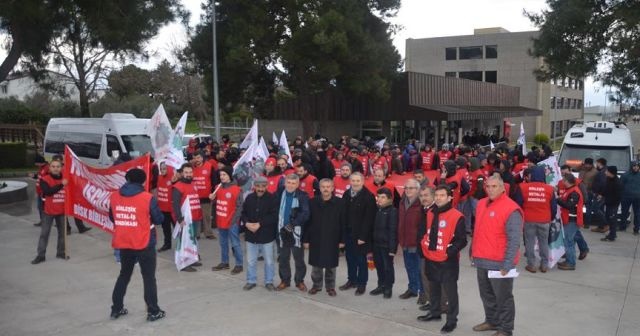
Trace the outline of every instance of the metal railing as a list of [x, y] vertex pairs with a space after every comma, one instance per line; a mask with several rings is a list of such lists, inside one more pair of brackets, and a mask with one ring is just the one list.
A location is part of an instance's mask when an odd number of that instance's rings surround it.
[[0, 124], [0, 142], [21, 142], [38, 145], [43, 143], [46, 126], [31, 124]]

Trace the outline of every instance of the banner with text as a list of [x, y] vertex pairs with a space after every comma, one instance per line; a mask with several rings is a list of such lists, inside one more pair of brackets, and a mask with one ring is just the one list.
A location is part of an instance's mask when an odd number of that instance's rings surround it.
[[118, 165], [106, 168], [98, 168], [90, 166], [80, 160], [67, 145], [65, 151], [65, 161], [64, 175], [67, 180], [66, 193], [67, 198], [65, 208], [66, 215], [74, 217], [110, 233], [113, 233], [113, 223], [109, 218], [109, 210], [111, 193], [118, 190], [125, 182], [125, 175], [128, 170], [134, 168], [143, 169], [147, 175], [146, 189], [149, 189], [150, 156], [148, 154]]

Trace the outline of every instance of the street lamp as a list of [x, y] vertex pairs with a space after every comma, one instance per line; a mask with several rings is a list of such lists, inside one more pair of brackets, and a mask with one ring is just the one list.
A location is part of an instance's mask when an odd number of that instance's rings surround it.
[[212, 1], [212, 16], [211, 14], [212, 22], [212, 29], [213, 61], [212, 65], [213, 73], [213, 106], [215, 134], [215, 138], [218, 142], [221, 140], [220, 135], [220, 117], [219, 108], [218, 85], [217, 60], [216, 35], [216, 10], [215, 8], [217, 4], [216, 1]]

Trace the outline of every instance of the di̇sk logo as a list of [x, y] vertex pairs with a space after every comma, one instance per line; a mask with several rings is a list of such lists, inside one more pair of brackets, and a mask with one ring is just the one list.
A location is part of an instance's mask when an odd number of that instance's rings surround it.
[[439, 227], [441, 228], [445, 228], [446, 226], [447, 225], [445, 220], [441, 220], [439, 223]]
[[231, 193], [229, 192], [228, 191], [225, 195], [226, 198], [229, 199], [231, 198]]
[[493, 211], [491, 211], [489, 215], [491, 217], [495, 217], [495, 212]]

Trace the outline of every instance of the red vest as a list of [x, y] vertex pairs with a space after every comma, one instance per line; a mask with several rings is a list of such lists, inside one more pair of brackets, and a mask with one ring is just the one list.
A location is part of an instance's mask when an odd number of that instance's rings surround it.
[[[566, 192], [566, 187], [563, 181], [561, 179], [558, 183], [557, 187], [558, 189], [558, 194], [559, 198], [564, 199], [563, 197], [565, 192]], [[578, 178], [576, 178], [576, 184], [574, 185], [579, 186], [582, 182], [582, 180]]]
[[[460, 175], [461, 179], [462, 180], [466, 181], [469, 186], [471, 185], [471, 178], [470, 174], [467, 169], [468, 168], [461, 168], [457, 170], [456, 174], [459, 175]], [[461, 196], [460, 200], [463, 201], [467, 199], [470, 195], [469, 191], [468, 193], [463, 196]], [[461, 191], [461, 187], [460, 185], [460, 189]]]
[[524, 162], [520, 163], [518, 163], [513, 167], [512, 174], [514, 176], [520, 175], [521, 171], [525, 170], [527, 167], [528, 163]]
[[493, 174], [494, 170], [494, 166], [488, 163], [482, 167], [483, 172], [485, 176], [489, 177]]
[[274, 194], [277, 192], [279, 180], [284, 175], [273, 175], [271, 176], [265, 176], [267, 180], [267, 191], [272, 194]]
[[358, 159], [361, 163], [363, 167], [363, 174], [365, 177], [368, 176], [369, 172], [369, 160], [368, 156], [364, 155], [365, 156], [359, 155], [358, 154]]
[[453, 182], [457, 182], [457, 187], [452, 190], [453, 194], [452, 206], [455, 210], [461, 198], [461, 189], [462, 175], [461, 175], [456, 172], [454, 175], [445, 179], [445, 183], [448, 184]]
[[342, 161], [335, 160], [337, 159], [332, 159], [331, 161], [332, 165], [334, 168], [335, 172], [335, 176], [340, 176], [341, 172], [341, 165], [347, 162], [343, 159]]
[[[63, 215], [65, 211], [65, 188], [63, 188], [55, 194], [50, 196], [46, 196], [44, 202], [44, 213], [51, 216]], [[47, 174], [41, 178], [50, 187], [54, 187], [58, 185], [62, 184], [62, 180], [55, 180], [52, 176]]]
[[38, 195], [38, 196], [42, 195], [42, 192], [40, 188], [40, 182], [43, 177], [47, 175], [48, 175], [49, 170], [49, 166], [48, 163], [45, 163], [39, 170], [37, 174], [36, 185], [36, 195]]
[[478, 180], [480, 177], [485, 178], [482, 169], [478, 169], [474, 171], [469, 173], [470, 175], [470, 189], [469, 194], [471, 198], [476, 193], [478, 186]]
[[442, 150], [438, 152], [440, 163], [441, 168], [444, 167], [444, 163], [450, 159], [452, 157], [453, 153], [449, 151], [442, 151]]
[[524, 182], [520, 184], [520, 189], [524, 200], [522, 208], [525, 222], [543, 223], [547, 224], [551, 222], [551, 203], [553, 196], [553, 187], [543, 182]]
[[215, 203], [216, 207], [216, 223], [218, 228], [223, 229], [229, 229], [233, 223], [231, 221], [236, 211], [238, 211], [241, 209], [236, 209], [236, 202], [239, 195], [242, 191], [237, 185], [231, 185], [226, 188], [220, 188], [216, 193], [216, 199]]
[[193, 179], [192, 183], [196, 189], [199, 198], [208, 198], [212, 190], [211, 179], [211, 173], [213, 169], [210, 162], [204, 162], [201, 166], [197, 167], [194, 164], [193, 169]]
[[[189, 201], [191, 209], [192, 220], [199, 221], [203, 219], [203, 215], [199, 197], [192, 182], [190, 185], [181, 181], [179, 181], [173, 185], [173, 188], [176, 188], [182, 195], [180, 202], [181, 207], [188, 195], [189, 197]], [[178, 219], [174, 215], [174, 219]]]
[[382, 188], [387, 188], [391, 191], [392, 195], [392, 199], [394, 198], [395, 192], [394, 193], [396, 187], [395, 186], [392, 182], [388, 181], [384, 181], [382, 185], [376, 185], [373, 179], [371, 179], [365, 181], [365, 186], [374, 196], [375, 197], [377, 195], [377, 191]]
[[372, 170], [374, 171], [377, 169], [384, 170], [386, 163], [386, 159], [383, 157], [379, 157], [372, 165]]
[[[576, 222], [579, 227], [583, 227], [584, 223], [583, 218], [583, 214], [584, 198], [578, 185], [576, 184], [570, 188], [565, 191], [561, 197], [565, 201], [567, 200], [569, 195], [573, 192], [577, 192], [580, 197], [577, 205], [577, 209], [576, 213], [577, 215]], [[563, 224], [565, 225], [569, 223], [569, 210], [561, 207], [561, 219]]]
[[421, 167], [424, 172], [432, 170], [433, 159], [435, 155], [436, 154], [432, 151], [426, 152], [428, 151], [421, 151], [422, 162], [422, 166]]
[[446, 254], [447, 248], [454, 236], [457, 223], [464, 216], [457, 210], [453, 208], [439, 215], [438, 230], [438, 238], [436, 250], [429, 250], [431, 223], [432, 223], [434, 214], [432, 208], [427, 212], [426, 219], [426, 233], [421, 241], [422, 252], [426, 259], [437, 262], [443, 262], [448, 259], [447, 252]]
[[156, 190], [157, 194], [158, 205], [161, 211], [170, 213], [172, 210], [172, 203], [171, 199], [172, 189], [172, 184], [171, 180], [174, 174], [174, 168], [167, 166], [167, 175], [158, 175], [157, 186]]
[[152, 195], [147, 192], [142, 192], [131, 197], [122, 196], [118, 191], [114, 191], [110, 198], [110, 205], [114, 221], [114, 230], [112, 240], [112, 247], [116, 249], [128, 249], [141, 250], [146, 248], [149, 243], [151, 226], [150, 213], [150, 202]]
[[314, 175], [308, 174], [305, 178], [301, 178], [300, 180], [300, 184], [299, 189], [300, 190], [304, 192], [308, 195], [309, 199], [313, 198], [315, 195], [315, 191], [313, 186], [316, 179]]
[[348, 178], [344, 178], [340, 175], [334, 177], [333, 182], [334, 180], [334, 195], [339, 198], [343, 197], [344, 193], [348, 191], [350, 187], [350, 179]]
[[[472, 251], [473, 258], [481, 258], [499, 262], [503, 262], [507, 246], [506, 224], [508, 218], [514, 211], [518, 212], [520, 216], [523, 216], [522, 211], [519, 206], [505, 193], [489, 204], [489, 197], [479, 200], [476, 211], [476, 219], [473, 238]], [[517, 265], [520, 257], [520, 251], [518, 250], [513, 264]]]

